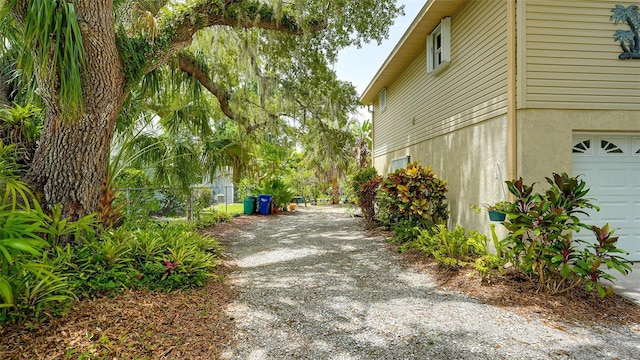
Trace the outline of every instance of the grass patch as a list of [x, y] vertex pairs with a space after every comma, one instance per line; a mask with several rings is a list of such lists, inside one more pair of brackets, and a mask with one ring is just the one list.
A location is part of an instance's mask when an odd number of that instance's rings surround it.
[[244, 204], [228, 203], [230, 204], [220, 204], [213, 206], [213, 209], [218, 212], [222, 213], [226, 213], [230, 215], [237, 214], [243, 214], [244, 212]]

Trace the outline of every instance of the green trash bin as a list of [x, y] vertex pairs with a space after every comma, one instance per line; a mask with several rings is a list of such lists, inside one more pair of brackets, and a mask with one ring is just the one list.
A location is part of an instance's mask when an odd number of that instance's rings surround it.
[[244, 214], [248, 215], [252, 215], [254, 214], [255, 202], [255, 197], [248, 197], [244, 199]]

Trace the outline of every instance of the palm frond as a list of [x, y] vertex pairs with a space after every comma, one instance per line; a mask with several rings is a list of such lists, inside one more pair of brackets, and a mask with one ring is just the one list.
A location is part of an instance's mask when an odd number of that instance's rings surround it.
[[33, 54], [25, 51], [18, 63], [20, 69], [28, 76], [35, 74], [37, 70], [45, 80], [59, 83], [60, 98], [64, 116], [69, 119], [82, 110], [84, 106], [81, 75], [85, 64], [85, 57], [81, 34], [73, 3], [67, 1], [47, 0], [33, 0], [29, 2], [22, 31], [22, 38], [27, 49], [32, 49]]

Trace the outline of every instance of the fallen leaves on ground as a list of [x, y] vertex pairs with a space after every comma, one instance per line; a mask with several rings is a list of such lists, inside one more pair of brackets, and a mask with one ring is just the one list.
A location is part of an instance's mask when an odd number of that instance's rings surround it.
[[[225, 306], [235, 298], [234, 292], [223, 280], [232, 269], [223, 264], [218, 267], [217, 274], [201, 288], [170, 292], [161, 292], [142, 290], [132, 290], [116, 296], [82, 300], [74, 304], [65, 316], [41, 324], [25, 323], [0, 327], [0, 359], [81, 359], [85, 358], [128, 359], [215, 359], [220, 357], [221, 346], [230, 342], [233, 332], [234, 321], [225, 314]], [[202, 231], [206, 234], [217, 238], [251, 222], [257, 221], [260, 217], [239, 217], [228, 223], [223, 223]]]
[[497, 274], [491, 277], [490, 282], [483, 282], [481, 278], [473, 268], [452, 269], [438, 264], [433, 260], [427, 258], [420, 254], [409, 252], [401, 256], [406, 264], [420, 271], [425, 271], [432, 275], [439, 286], [449, 290], [466, 294], [487, 304], [513, 311], [521, 315], [546, 319], [557, 326], [561, 324], [582, 323], [580, 324], [611, 326], [633, 324], [640, 324], [640, 306], [628, 299], [614, 293], [604, 298], [600, 298], [596, 291], [588, 292], [582, 287], [575, 288], [569, 293], [551, 294], [539, 289], [535, 283], [519, 272], [509, 271], [504, 274]]

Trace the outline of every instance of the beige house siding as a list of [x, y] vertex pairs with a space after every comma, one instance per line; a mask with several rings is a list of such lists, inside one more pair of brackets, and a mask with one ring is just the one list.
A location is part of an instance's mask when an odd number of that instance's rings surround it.
[[619, 60], [618, 56], [622, 51], [618, 42], [614, 42], [613, 35], [616, 29], [630, 29], [626, 23], [615, 25], [610, 19], [612, 7], [622, 2], [618, 0], [582, 1], [569, 0], [520, 0], [519, 5], [519, 19], [525, 19], [520, 25], [519, 44], [519, 108], [640, 110], [640, 60]]
[[451, 64], [436, 76], [426, 73], [426, 38], [425, 49], [393, 84], [389, 84], [386, 89], [386, 109], [374, 113], [374, 158], [384, 156], [385, 164], [376, 159], [377, 169], [387, 168], [392, 157], [388, 154], [401, 152], [406, 148], [506, 114], [506, 61], [506, 0], [467, 1], [457, 13], [451, 14]]

